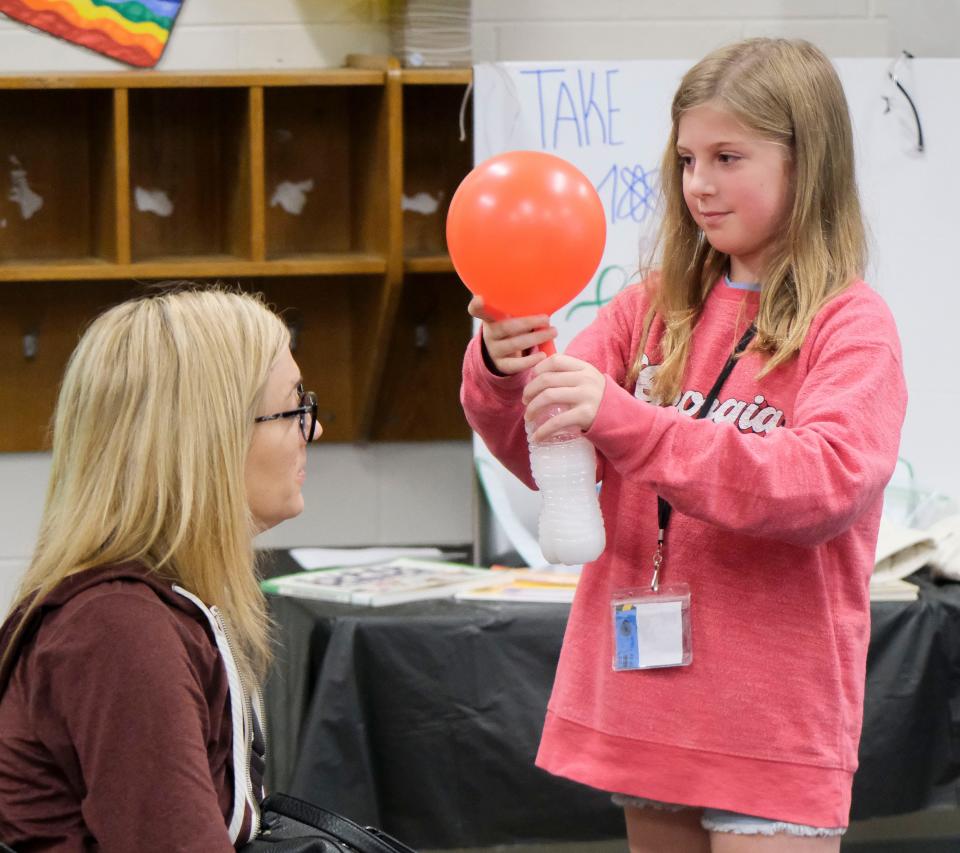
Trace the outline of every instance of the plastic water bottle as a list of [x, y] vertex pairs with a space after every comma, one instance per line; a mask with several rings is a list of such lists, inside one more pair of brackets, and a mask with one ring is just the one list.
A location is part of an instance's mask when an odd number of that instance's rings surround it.
[[552, 564], [578, 565], [596, 559], [605, 548], [605, 532], [596, 489], [596, 454], [592, 443], [579, 433], [563, 432], [542, 443], [534, 443], [531, 438], [533, 432], [550, 418], [562, 411], [563, 407], [551, 407], [535, 424], [527, 421], [526, 428], [528, 437], [532, 473], [542, 497], [538, 528], [540, 548], [545, 558]]

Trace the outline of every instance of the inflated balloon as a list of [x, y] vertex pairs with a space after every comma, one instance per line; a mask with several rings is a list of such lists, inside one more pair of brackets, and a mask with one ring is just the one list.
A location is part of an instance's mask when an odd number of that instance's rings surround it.
[[586, 286], [601, 260], [606, 236], [605, 214], [601, 200], [588, 178], [569, 162], [551, 154], [534, 151], [511, 151], [492, 157], [474, 168], [462, 181], [450, 203], [446, 228], [448, 249], [456, 271], [468, 288], [496, 312], [516, 316], [551, 313], [570, 301]]
[[[604, 208], [591, 182], [579, 170], [561, 158], [541, 152], [515, 151], [496, 156], [480, 164], [464, 178], [450, 202], [446, 228], [448, 249], [456, 271], [469, 289], [497, 314], [519, 316], [550, 314], [574, 298], [588, 284], [602, 257], [606, 231]], [[559, 441], [530, 445], [531, 470], [543, 497], [539, 526], [539, 540], [544, 557], [552, 563], [580, 564], [596, 559], [605, 547], [605, 535], [595, 487], [596, 457], [592, 444], [578, 432]], [[552, 340], [539, 346], [548, 357], [556, 352]]]

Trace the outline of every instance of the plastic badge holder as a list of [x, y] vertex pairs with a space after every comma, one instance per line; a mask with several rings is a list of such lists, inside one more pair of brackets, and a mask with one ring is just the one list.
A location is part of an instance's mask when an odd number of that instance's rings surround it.
[[657, 593], [648, 588], [616, 591], [611, 603], [614, 638], [612, 667], [616, 671], [624, 671], [689, 665], [692, 661], [692, 650], [690, 620], [690, 591], [685, 584], [661, 587]]

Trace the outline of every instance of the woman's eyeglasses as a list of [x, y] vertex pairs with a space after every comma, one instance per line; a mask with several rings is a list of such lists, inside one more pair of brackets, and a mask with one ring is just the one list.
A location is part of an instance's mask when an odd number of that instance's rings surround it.
[[298, 406], [288, 411], [258, 417], [254, 419], [255, 423], [297, 417], [301, 435], [307, 443], [311, 442], [315, 435], [317, 420], [318, 404], [316, 395], [312, 392], [304, 392], [301, 384], [297, 388], [298, 396]]

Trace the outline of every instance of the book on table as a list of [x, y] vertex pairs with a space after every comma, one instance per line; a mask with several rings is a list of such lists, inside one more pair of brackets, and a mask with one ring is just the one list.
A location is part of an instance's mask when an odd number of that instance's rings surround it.
[[488, 582], [459, 591], [454, 596], [457, 601], [511, 601], [533, 603], [568, 603], [572, 602], [580, 573], [565, 571], [513, 569], [494, 572], [490, 574]]
[[490, 576], [489, 570], [462, 564], [412, 558], [398, 558], [364, 565], [332, 568], [301, 572], [262, 581], [264, 591], [279, 595], [310, 598], [374, 607], [421, 600], [449, 597], [458, 591], [471, 586], [485, 583]]

